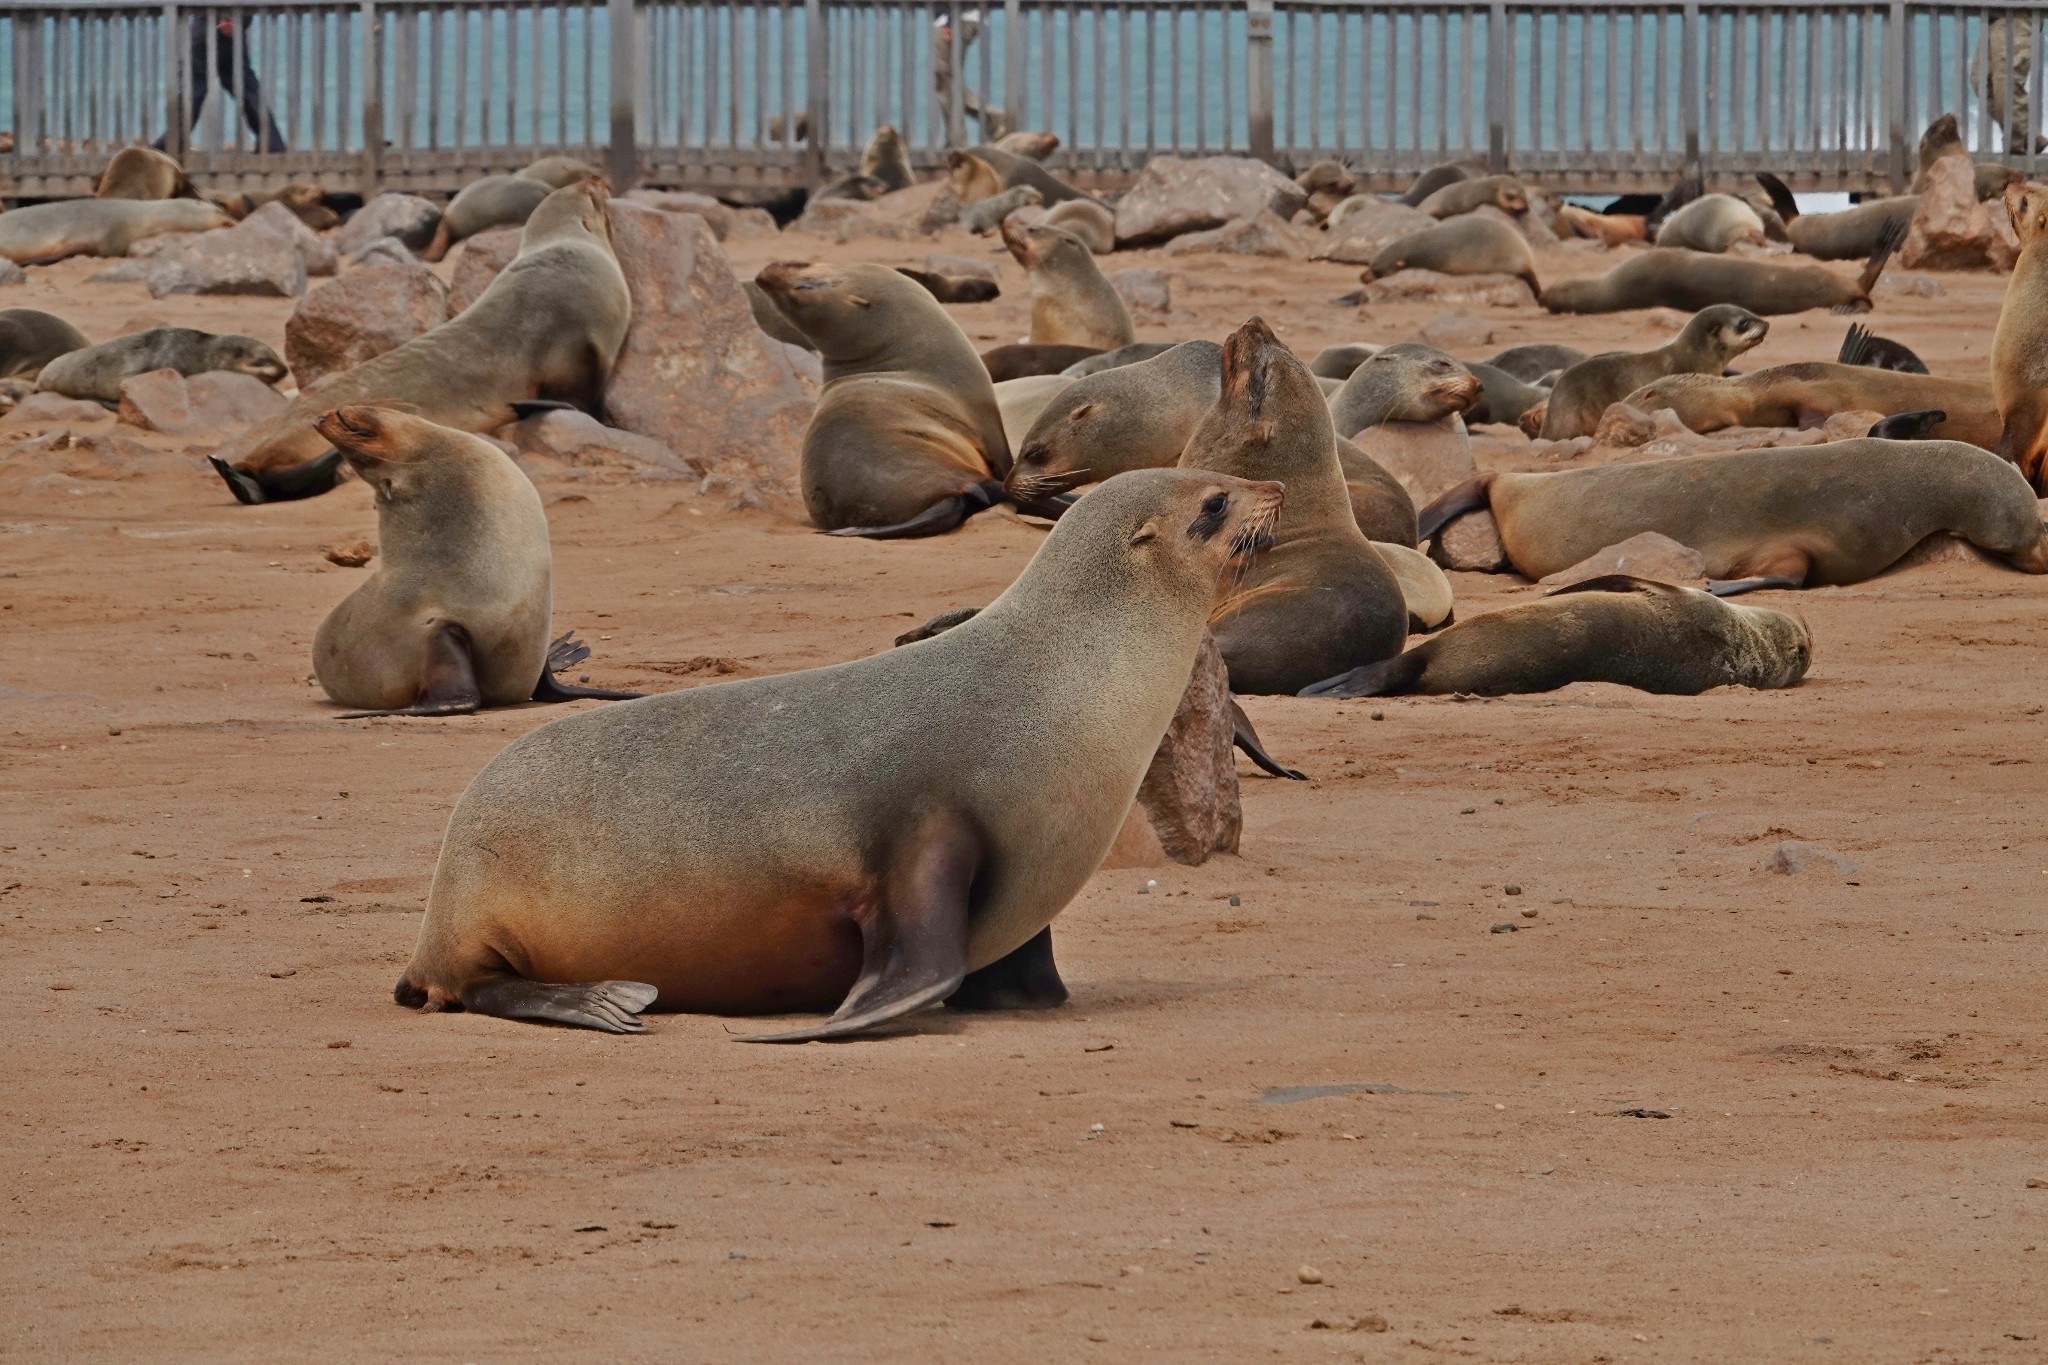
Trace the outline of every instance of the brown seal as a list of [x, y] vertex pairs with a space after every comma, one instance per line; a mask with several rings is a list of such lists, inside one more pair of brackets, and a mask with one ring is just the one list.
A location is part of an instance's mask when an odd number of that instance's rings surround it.
[[1647, 414], [1669, 408], [1689, 429], [1703, 434], [1732, 426], [1816, 428], [1838, 412], [1872, 411], [1888, 416], [1940, 410], [1942, 417], [1926, 428], [1935, 439], [1964, 441], [1990, 450], [1997, 442], [2001, 425], [1992, 382], [1931, 376], [1832, 362], [1800, 362], [1757, 370], [1738, 376], [1680, 374], [1657, 380], [1623, 396], [1623, 401]]
[[1449, 185], [1487, 175], [1486, 162], [1466, 160], [1439, 164], [1423, 171], [1397, 201], [1409, 207], [1418, 207], [1433, 194]]
[[1105, 277], [1088, 247], [1075, 235], [1043, 223], [1024, 224], [1011, 218], [1001, 221], [1001, 236], [1012, 257], [1026, 270], [1032, 298], [1030, 342], [1040, 345], [1088, 346], [1107, 351], [1135, 342], [1134, 326], [1123, 299]]
[[1563, 372], [1551, 390], [1539, 434], [1544, 439], [1559, 440], [1592, 434], [1608, 407], [1654, 381], [1673, 374], [1720, 375], [1732, 360], [1763, 342], [1770, 325], [1743, 307], [1723, 304], [1698, 311], [1670, 343], [1644, 353], [1611, 353], [1582, 361]]
[[130, 145], [116, 152], [103, 170], [94, 192], [95, 198], [151, 201], [199, 197], [176, 159], [152, 147]]
[[1765, 239], [1764, 223], [1756, 210], [1742, 200], [1728, 194], [1708, 194], [1692, 200], [1663, 220], [1655, 238], [1658, 247], [1680, 248], [1709, 253], [1721, 253], [1738, 243], [1762, 244]]
[[999, 188], [1007, 188], [1021, 184], [1029, 184], [1040, 190], [1045, 204], [1049, 207], [1074, 199], [1085, 199], [1091, 197], [1052, 175], [1037, 159], [1007, 151], [993, 145], [979, 145], [971, 149], [971, 155], [985, 162], [1000, 179]]
[[53, 359], [38, 374], [37, 387], [73, 398], [94, 400], [116, 406], [121, 400], [121, 384], [133, 376], [169, 368], [186, 377], [210, 371], [230, 371], [246, 374], [273, 386], [289, 373], [285, 362], [266, 343], [243, 334], [215, 334], [184, 327], [159, 327], [72, 350]]
[[[519, 739], [485, 767], [460, 800], [448, 827], [415, 952], [393, 994], [400, 1003], [630, 1032], [644, 1008], [743, 1015], [834, 1009], [828, 1021], [771, 1038], [792, 1042], [857, 1033], [940, 1002], [983, 1007], [1055, 1006], [1067, 997], [1053, 960], [1050, 924], [1109, 852], [1187, 685], [1209, 615], [1271, 527], [1283, 490], [1191, 469], [1127, 474], [1093, 493], [1056, 526], [1021, 575], [993, 604], [933, 638], [831, 667], [694, 688], [563, 718]], [[992, 704], [1015, 722], [990, 730]]]
[[1356, 524], [1326, 404], [1314, 377], [1256, 316], [1233, 333], [1223, 346], [1220, 398], [1187, 442], [1179, 467], [1278, 480], [1289, 490], [1271, 548], [1212, 617], [1211, 627], [1229, 670], [1231, 691], [1240, 694], [1292, 694], [1315, 681], [1399, 653], [1407, 633], [1408, 610], [1398, 581]]
[[2006, 204], [2021, 247], [2003, 303], [1991, 351], [1991, 383], [2000, 427], [1993, 448], [2016, 465], [2035, 488], [2048, 493], [2048, 186], [2021, 183], [2006, 190]]
[[1053, 205], [1040, 221], [1046, 225], [1067, 231], [1083, 242], [1095, 256], [1112, 254], [1115, 247], [1114, 215], [1106, 206], [1092, 199], [1076, 198]]
[[1759, 172], [1756, 176], [1785, 227], [1786, 237], [1799, 252], [1823, 260], [1865, 259], [1873, 253], [1883, 235], [1896, 223], [1900, 232], [1907, 230], [1920, 203], [1918, 195], [1896, 196], [1867, 201], [1837, 212], [1802, 215], [1790, 188], [1776, 176]]
[[1662, 306], [1694, 311], [1721, 303], [1736, 303], [1763, 317], [1826, 308], [1839, 313], [1870, 311], [1870, 294], [1903, 233], [1887, 232], [1855, 280], [1844, 279], [1821, 265], [1794, 265], [1661, 247], [1632, 257], [1601, 277], [1555, 282], [1540, 295], [1543, 306], [1553, 313], [1604, 313]]
[[77, 255], [124, 257], [136, 241], [166, 233], [195, 233], [233, 225], [233, 218], [216, 204], [196, 199], [141, 200], [92, 198], [42, 203], [0, 212], [0, 256], [24, 265], [48, 264]]
[[1607, 682], [1659, 694], [1694, 695], [1725, 684], [1769, 689], [1795, 686], [1804, 676], [1811, 660], [1811, 638], [1803, 623], [1780, 611], [1729, 604], [1707, 592], [1614, 574], [1573, 584], [1537, 601], [1517, 604], [1458, 624], [1394, 658], [1312, 685], [1300, 695], [1339, 698], [1411, 694], [1492, 696], [1549, 691], [1576, 682]]
[[1551, 472], [1488, 474], [1448, 492], [1420, 513], [1420, 531], [1428, 538], [1462, 512], [1490, 506], [1507, 557], [1519, 573], [1533, 580], [1556, 573], [1641, 532], [1656, 531], [1700, 553], [1720, 595], [1760, 587], [1856, 583], [1874, 577], [1930, 535], [1952, 533], [2030, 573], [2048, 573], [2048, 541], [2032, 491], [2011, 465], [1982, 449], [1957, 442], [1908, 442], [1861, 438], [1821, 445], [1747, 450]]
[[1484, 392], [1479, 380], [1459, 361], [1436, 348], [1420, 343], [1403, 343], [1383, 348], [1360, 364], [1328, 403], [1337, 434], [1351, 438], [1364, 430], [1391, 421], [1419, 423], [1437, 421], [1469, 411]]
[[314, 424], [376, 493], [379, 555], [372, 574], [327, 616], [315, 634], [314, 673], [331, 700], [361, 715], [449, 715], [531, 701], [634, 697], [640, 694], [568, 686], [552, 676], [590, 653], [568, 633], [550, 643], [551, 561], [548, 526], [538, 494], [527, 476], [500, 449], [483, 439], [392, 410], [353, 404], [325, 414]]
[[52, 361], [61, 356], [87, 347], [92, 343], [74, 325], [53, 314], [33, 309], [13, 308], [0, 311], [0, 378], [26, 377], [32, 380]]
[[1567, 203], [1559, 206], [1557, 216], [1561, 228], [1567, 230], [1566, 235], [1595, 240], [1611, 248], [1648, 240], [1647, 220], [1643, 215], [1604, 213]]
[[534, 400], [569, 402], [593, 411], [599, 402], [631, 317], [630, 295], [611, 246], [603, 181], [584, 180], [550, 193], [524, 226], [519, 254], [465, 311], [411, 341], [326, 380], [313, 394], [302, 393], [269, 425], [253, 435], [233, 458], [213, 457], [213, 465], [241, 502], [287, 500], [328, 491], [337, 476], [341, 458], [312, 424], [322, 412], [345, 403], [405, 403], [429, 421], [467, 431], [492, 431], [514, 419], [514, 404]]
[[1433, 192], [1417, 206], [1420, 211], [1438, 219], [1444, 219], [1472, 212], [1489, 204], [1509, 214], [1520, 214], [1528, 211], [1529, 205], [1526, 189], [1516, 177], [1505, 175], [1492, 175], [1464, 179], [1450, 183]]
[[981, 353], [980, 357], [992, 381], [996, 382], [1039, 375], [1063, 373], [1074, 364], [1106, 354], [1101, 348], [1081, 345], [1041, 345], [1027, 342], [1002, 345]]
[[1399, 237], [1380, 250], [1362, 277], [1368, 281], [1406, 269], [1424, 269], [1456, 275], [1501, 273], [1520, 276], [1540, 298], [1543, 294], [1528, 241], [1510, 225], [1492, 217], [1469, 214]]
[[554, 190], [546, 181], [519, 175], [490, 175], [472, 182], [457, 193], [442, 215], [433, 238], [420, 254], [428, 262], [441, 261], [453, 245], [479, 233], [498, 227], [523, 225], [540, 205]]
[[1014, 131], [1006, 134], [991, 144], [995, 149], [1042, 162], [1059, 147], [1061, 140], [1055, 133], [1036, 131]]
[[542, 182], [552, 189], [559, 189], [583, 179], [603, 178], [603, 171], [575, 157], [555, 155], [539, 158], [518, 172], [518, 177]]

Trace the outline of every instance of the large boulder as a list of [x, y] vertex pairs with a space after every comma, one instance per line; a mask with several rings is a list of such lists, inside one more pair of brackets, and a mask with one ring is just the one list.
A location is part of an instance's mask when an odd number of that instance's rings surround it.
[[1188, 233], [1175, 237], [1166, 249], [1168, 255], [1207, 253], [1241, 255], [1298, 260], [1307, 258], [1308, 247], [1300, 231], [1271, 212], [1263, 210], [1213, 229]]
[[1995, 236], [1988, 206], [1977, 199], [1975, 164], [1967, 154], [1958, 152], [1942, 158], [1926, 171], [1926, 181], [1900, 253], [1900, 264], [1909, 269], [1956, 270], [1990, 267]]
[[632, 293], [633, 318], [604, 398], [609, 424], [656, 439], [683, 458], [713, 471], [758, 473], [794, 478], [799, 444], [813, 404], [784, 347], [759, 331], [747, 297], [710, 228], [697, 216], [667, 213], [615, 199], [609, 209], [613, 245]]
[[1149, 267], [1131, 267], [1116, 272], [1109, 276], [1110, 283], [1133, 314], [1164, 314], [1170, 310], [1171, 302], [1170, 278], [1162, 271]]
[[233, 428], [245, 428], [268, 422], [288, 406], [283, 396], [254, 376], [230, 371], [208, 371], [188, 378], [167, 367], [131, 377], [120, 384], [119, 419], [124, 423], [169, 435], [216, 433]]
[[153, 298], [174, 294], [217, 294], [295, 297], [305, 294], [307, 283], [307, 262], [297, 243], [282, 233], [246, 223], [202, 233], [176, 248], [162, 251], [150, 260], [146, 281]]
[[259, 208], [239, 225], [239, 230], [265, 232], [291, 243], [300, 253], [309, 276], [324, 277], [336, 274], [338, 262], [336, 249], [330, 242], [311, 229], [285, 204], [274, 201]]
[[316, 288], [306, 295], [285, 326], [285, 357], [302, 390], [386, 352], [440, 325], [449, 315], [449, 291], [429, 267], [416, 263], [367, 265]]
[[627, 199], [664, 211], [693, 213], [703, 218], [720, 242], [741, 238], [774, 235], [777, 231], [773, 218], [765, 210], [757, 208], [735, 208], [706, 195], [690, 192], [637, 189], [626, 194]]
[[1436, 220], [1419, 210], [1396, 201], [1370, 196], [1348, 209], [1335, 227], [1327, 228], [1320, 241], [1311, 251], [1312, 258], [1367, 266], [1384, 247], [1401, 236], [1435, 226]]
[[1223, 226], [1236, 220], [1253, 218], [1265, 210], [1286, 221], [1306, 204], [1307, 192], [1265, 163], [1247, 158], [1220, 156], [1192, 159], [1165, 156], [1153, 158], [1115, 208], [1115, 230], [1119, 245], [1144, 245]]
[[441, 210], [431, 202], [413, 195], [387, 192], [375, 197], [348, 219], [336, 233], [335, 245], [342, 256], [353, 255], [374, 240], [387, 237], [396, 239], [412, 251], [423, 249], [433, 238], [441, 217]]
[[465, 239], [460, 245], [449, 287], [448, 313], [451, 317], [461, 313], [482, 294], [489, 284], [518, 254], [523, 228], [511, 227], [484, 232]]

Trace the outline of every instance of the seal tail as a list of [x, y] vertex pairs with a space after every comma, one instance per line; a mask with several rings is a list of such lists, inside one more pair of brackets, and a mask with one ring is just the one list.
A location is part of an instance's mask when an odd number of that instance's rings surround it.
[[1867, 311], [1870, 307], [1870, 296], [1892, 255], [1903, 242], [1907, 231], [1907, 225], [1894, 219], [1885, 224], [1879, 235], [1874, 249], [1857, 281], [1855, 299], [1838, 307], [1833, 311], [1846, 312]]
[[1301, 689], [1297, 696], [1337, 699], [1398, 695], [1413, 690], [1427, 664], [1424, 648], [1420, 647], [1372, 664], [1360, 667]]
[[1801, 214], [1794, 195], [1780, 178], [1768, 172], [1758, 172], [1754, 177], [1765, 191], [1774, 210], [1787, 226]]
[[343, 459], [339, 451], [331, 450], [313, 460], [280, 469], [257, 471], [240, 470], [217, 456], [208, 456], [209, 463], [241, 504], [248, 505], [306, 499], [328, 492], [339, 482]]
[[1460, 515], [1489, 507], [1492, 475], [1484, 475], [1451, 488], [1417, 513], [1417, 543], [1431, 539], [1446, 525]]

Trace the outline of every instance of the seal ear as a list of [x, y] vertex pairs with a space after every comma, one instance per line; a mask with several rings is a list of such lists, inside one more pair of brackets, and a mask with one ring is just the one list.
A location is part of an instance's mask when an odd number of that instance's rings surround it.
[[1136, 546], [1155, 539], [1157, 535], [1157, 523], [1149, 520], [1135, 531], [1126, 544], [1130, 546]]
[[1099, 403], [1091, 401], [1082, 404], [1072, 410], [1068, 417], [1068, 421], [1078, 421], [1098, 410]]

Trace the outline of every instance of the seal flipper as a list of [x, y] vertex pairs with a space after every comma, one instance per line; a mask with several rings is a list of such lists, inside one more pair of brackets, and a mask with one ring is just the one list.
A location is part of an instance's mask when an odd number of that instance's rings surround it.
[[[1784, 182], [1776, 176], [1767, 172], [1755, 173], [1755, 178], [1765, 191], [1774, 211], [1787, 226], [1801, 215], [1795, 197]], [[1841, 363], [1855, 363], [1847, 360]]]
[[854, 912], [864, 948], [861, 973], [837, 1011], [822, 1024], [783, 1033], [742, 1037], [743, 1042], [803, 1042], [854, 1034], [951, 998], [966, 979], [970, 931], [968, 898], [984, 857], [983, 839], [955, 814], [945, 813], [930, 817], [908, 835], [907, 855], [886, 876], [879, 901]]
[[1339, 699], [1398, 695], [1410, 692], [1425, 670], [1429, 645], [1425, 644], [1388, 659], [1350, 670], [1302, 689], [1297, 696]]
[[645, 1033], [648, 1027], [636, 1017], [657, 999], [657, 988], [649, 984], [622, 980], [560, 984], [539, 982], [515, 976], [495, 976], [472, 984], [463, 991], [460, 1002], [466, 1012], [511, 1019], [531, 1019], [615, 1033]]
[[1233, 720], [1233, 744], [1257, 766], [1272, 776], [1294, 780], [1308, 780], [1303, 772], [1283, 766], [1266, 753], [1251, 721], [1233, 695], [1228, 698]]
[[880, 539], [918, 538], [941, 534], [957, 528], [970, 516], [1006, 500], [1002, 485], [995, 481], [985, 481], [960, 493], [940, 500], [908, 520], [891, 526], [871, 527], [842, 527], [827, 532], [832, 536]]
[[1467, 512], [1489, 508], [1492, 475], [1484, 475], [1454, 486], [1417, 512], [1418, 543], [1431, 539], [1448, 523]]
[[1804, 587], [1804, 578], [1793, 578], [1781, 575], [1764, 575], [1732, 580], [1714, 580], [1709, 582], [1706, 590], [1714, 596], [1726, 598], [1757, 590], [1773, 588], [1799, 589]]
[[566, 401], [550, 399], [530, 399], [526, 400], [515, 400], [508, 405], [513, 413], [515, 420], [523, 420], [530, 417], [554, 411], [582, 411], [577, 405]]
[[1857, 281], [1858, 298], [1834, 307], [1831, 311], [1838, 313], [1855, 313], [1872, 311], [1870, 296], [1894, 251], [1902, 244], [1906, 235], [1906, 226], [1895, 219], [1885, 225], [1878, 238], [1875, 247]]
[[331, 450], [313, 460], [279, 470], [256, 473], [237, 469], [217, 456], [208, 456], [209, 463], [223, 479], [239, 502], [248, 505], [305, 499], [330, 491], [339, 481], [343, 460], [339, 451]]
[[1870, 428], [1866, 435], [1875, 438], [1911, 441], [1927, 440], [1933, 428], [1947, 420], [1946, 410], [1935, 409], [1914, 411], [1896, 414], [1884, 418]]
[[943, 1002], [949, 1008], [978, 1010], [1047, 1009], [1065, 1004], [1070, 994], [1058, 974], [1049, 925], [1021, 947], [985, 967], [968, 974], [957, 991]]
[[589, 657], [591, 650], [571, 630], [552, 641], [541, 675], [534, 688], [531, 699], [543, 703], [557, 703], [577, 699], [623, 700], [643, 697], [644, 693], [595, 688], [563, 683], [553, 675]]
[[481, 691], [476, 678], [472, 645], [465, 627], [450, 621], [431, 633], [426, 643], [427, 660], [422, 682], [411, 706], [392, 710], [343, 713], [339, 719], [370, 718], [388, 716], [435, 716], [474, 713], [481, 707]]

